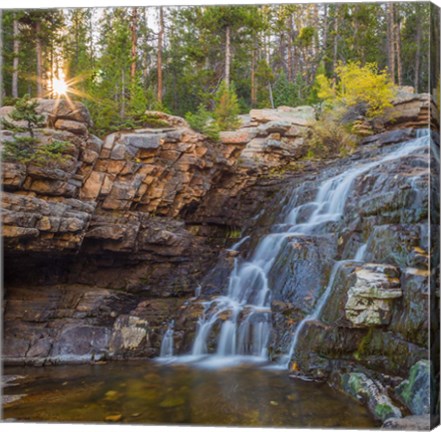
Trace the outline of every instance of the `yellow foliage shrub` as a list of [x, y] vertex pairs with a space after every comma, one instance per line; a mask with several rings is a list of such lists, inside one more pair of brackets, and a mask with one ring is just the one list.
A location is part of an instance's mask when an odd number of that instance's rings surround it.
[[322, 99], [327, 103], [328, 107], [334, 108], [337, 106], [351, 107], [363, 103], [367, 106], [366, 117], [373, 118], [383, 115], [385, 109], [392, 106], [391, 102], [396, 92], [396, 88], [389, 76], [386, 70], [379, 71], [378, 66], [374, 63], [369, 63], [363, 66], [356, 62], [349, 62], [347, 65], [340, 63], [336, 69], [337, 80], [330, 80], [323, 75], [317, 76], [317, 83], [319, 88], [318, 97]]

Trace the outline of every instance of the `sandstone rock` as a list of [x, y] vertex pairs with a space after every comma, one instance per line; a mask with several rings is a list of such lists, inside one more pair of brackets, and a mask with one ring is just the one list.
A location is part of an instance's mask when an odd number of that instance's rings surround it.
[[104, 173], [100, 173], [95, 171], [93, 171], [85, 183], [80, 192], [80, 198], [87, 200], [93, 200], [97, 198], [99, 194], [105, 177]]
[[68, 120], [58, 119], [55, 123], [55, 127], [56, 129], [65, 130], [73, 133], [79, 135], [87, 135], [88, 130], [86, 124], [76, 121], [72, 120]]
[[348, 298], [345, 307], [346, 318], [353, 323], [353, 326], [366, 327], [389, 324], [391, 317], [391, 300], [402, 296], [397, 269], [391, 266], [370, 264], [364, 264], [362, 268], [355, 271], [356, 277], [355, 285], [350, 288], [348, 292]]
[[291, 128], [292, 124], [288, 121], [270, 121], [268, 122], [263, 124], [258, 127], [258, 132], [260, 136], [266, 136], [273, 133], [278, 133], [282, 135], [283, 135]]
[[238, 145], [242, 144], [246, 144], [254, 138], [257, 134], [256, 128], [249, 128], [245, 129], [239, 129], [235, 131], [226, 131], [220, 132], [220, 141], [224, 144], [234, 144]]
[[0, 119], [3, 119], [11, 123], [17, 127], [27, 127], [27, 123], [23, 120], [21, 121], [17, 121], [13, 120], [10, 116], [12, 112], [16, 109], [12, 106], [3, 106], [1, 107], [0, 108]]
[[19, 189], [22, 185], [25, 179], [26, 175], [26, 170], [24, 164], [14, 163], [10, 163], [4, 162], [2, 165], [2, 178], [3, 184], [6, 189]]
[[19, 239], [34, 238], [38, 237], [39, 233], [38, 229], [13, 226], [4, 226], [3, 229], [2, 233], [5, 238], [14, 238]]
[[273, 121], [284, 121], [288, 122], [292, 125], [308, 126], [315, 118], [315, 110], [309, 106], [295, 107], [297, 108], [285, 107], [280, 107], [276, 109], [262, 109], [260, 110], [254, 109], [250, 111], [250, 115], [253, 120], [261, 123], [265, 123]]
[[50, 119], [50, 125], [55, 123], [58, 119], [68, 120], [83, 123], [89, 127], [92, 126], [92, 123], [88, 109], [82, 103], [70, 101], [63, 99], [38, 99], [37, 113], [45, 115], [46, 117]]
[[177, 116], [170, 115], [159, 111], [153, 111], [149, 110], [145, 112], [146, 117], [151, 117], [156, 119], [161, 120], [168, 124], [171, 127], [180, 127], [189, 128], [189, 126], [187, 122], [182, 118]]

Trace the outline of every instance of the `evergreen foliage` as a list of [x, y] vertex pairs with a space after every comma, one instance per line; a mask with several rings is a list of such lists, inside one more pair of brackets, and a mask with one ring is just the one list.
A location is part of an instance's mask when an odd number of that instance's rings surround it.
[[[317, 102], [317, 95], [327, 83], [339, 93], [339, 64], [378, 65], [378, 71], [388, 70], [389, 79], [399, 85], [412, 85], [420, 92], [433, 92], [429, 87], [430, 5], [419, 2], [395, 3], [393, 20], [389, 22], [389, 9], [385, 3], [285, 4], [277, 5], [186, 7], [162, 7], [164, 21], [160, 66], [158, 40], [159, 8], [106, 8], [99, 11], [92, 8], [61, 9], [5, 10], [2, 16], [4, 50], [3, 75], [4, 101], [8, 102], [27, 93], [33, 96], [51, 97], [51, 81], [61, 73], [72, 83], [70, 97], [87, 104], [96, 128], [94, 132], [101, 135], [133, 121], [147, 110], [160, 109], [182, 116], [189, 112], [196, 114], [201, 103], [209, 111], [215, 110], [217, 89], [229, 70], [229, 83], [234, 82], [240, 112], [247, 112], [251, 108], [269, 108], [280, 105], [303, 105]], [[369, 116], [376, 116], [385, 106], [369, 97]], [[350, 82], [356, 92], [365, 91], [356, 84], [359, 77], [365, 86], [368, 75], [358, 76]], [[158, 99], [158, 72], [161, 68], [162, 98]], [[391, 49], [396, 51], [393, 72], [389, 53]], [[348, 92], [344, 97], [349, 104], [353, 103], [350, 89], [347, 85]], [[394, 40], [389, 37], [392, 31]]]
[[198, 108], [197, 112], [195, 113], [188, 112], [185, 117], [189, 124], [193, 129], [202, 133], [211, 139], [215, 141], [219, 140], [219, 128], [217, 124], [213, 119], [211, 113], [207, 111], [203, 105], [201, 104]]
[[[11, 121], [2, 119], [2, 126], [6, 129], [14, 132], [12, 140], [4, 140], [3, 145], [3, 158], [8, 161], [18, 162], [26, 165], [30, 164], [39, 165], [48, 165], [52, 163], [61, 163], [64, 159], [63, 154], [69, 144], [68, 142], [55, 140], [47, 144], [41, 145], [39, 140], [35, 135], [35, 129], [44, 126], [44, 117], [38, 114], [36, 110], [38, 102], [30, 99], [28, 95], [16, 101], [14, 110], [10, 114]], [[13, 122], [20, 122], [26, 125], [20, 126]]]
[[236, 129], [240, 124], [240, 119], [238, 118], [239, 110], [239, 106], [234, 84], [231, 84], [228, 88], [224, 80], [220, 86], [216, 94], [215, 99], [216, 105], [214, 111], [214, 118], [220, 130], [224, 131]]

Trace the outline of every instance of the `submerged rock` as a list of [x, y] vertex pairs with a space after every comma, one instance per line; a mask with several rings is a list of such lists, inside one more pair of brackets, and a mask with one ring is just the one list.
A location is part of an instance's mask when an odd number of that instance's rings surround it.
[[435, 425], [432, 425], [431, 418], [429, 415], [422, 415], [418, 416], [408, 416], [401, 418], [391, 418], [386, 420], [382, 425], [382, 429], [397, 430], [409, 430], [413, 431], [420, 430], [430, 430]]
[[359, 401], [367, 405], [370, 411], [375, 418], [383, 422], [390, 418], [398, 418], [402, 417], [400, 409], [392, 402], [385, 389], [379, 382], [375, 381], [362, 372], [352, 372], [344, 373], [334, 372], [332, 382], [335, 387]]

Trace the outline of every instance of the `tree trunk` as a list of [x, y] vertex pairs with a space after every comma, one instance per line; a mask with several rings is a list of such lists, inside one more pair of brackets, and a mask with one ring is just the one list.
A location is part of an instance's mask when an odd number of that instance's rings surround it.
[[251, 106], [254, 107], [257, 105], [257, 97], [256, 78], [255, 74], [256, 64], [256, 52], [257, 48], [255, 46], [252, 52], [251, 75]]
[[230, 78], [231, 56], [231, 36], [230, 32], [231, 32], [230, 26], [227, 26], [225, 32], [226, 41], [225, 44], [225, 71], [224, 78], [227, 89], [230, 85]]
[[333, 65], [332, 65], [334, 76], [335, 74], [335, 70], [337, 65], [338, 57], [338, 42], [339, 22], [339, 7], [341, 6], [336, 4], [335, 7], [336, 7], [334, 21], [334, 36], [333, 57]]
[[136, 77], [137, 49], [137, 39], [138, 17], [138, 10], [137, 6], [132, 8], [131, 25], [131, 65], [130, 74], [132, 85], [135, 81]]
[[43, 83], [43, 63], [42, 52], [41, 29], [41, 23], [37, 21], [35, 25], [36, 41], [36, 50], [37, 84], [37, 97], [43, 97], [44, 86]]
[[[144, 42], [146, 46], [146, 50], [143, 50], [143, 55], [142, 60], [143, 58], [142, 71], [143, 79], [143, 83], [147, 88], [148, 80], [148, 76], [150, 71], [149, 64], [149, 58], [148, 45], [149, 41], [147, 32], [146, 34], [145, 32], [144, 38]], [[148, 28], [148, 8], [144, 8], [143, 18], [143, 22], [146, 28]]]
[[395, 23], [395, 32], [394, 36], [395, 40], [395, 49], [396, 55], [397, 69], [398, 85], [402, 86], [402, 72], [401, 51], [401, 36], [400, 21], [398, 16], [398, 20]]
[[12, 98], [18, 98], [18, 79], [19, 57], [20, 42], [19, 39], [19, 31], [18, 20], [14, 17], [13, 26], [13, 61], [12, 84]]
[[420, 6], [419, 8], [419, 3], [416, 3], [416, 26], [417, 24], [415, 40], [416, 45], [415, 62], [415, 69], [414, 84], [415, 92], [418, 93], [419, 87], [420, 64], [420, 59], [421, 53], [420, 48], [422, 35], [421, 20], [419, 16]]
[[121, 96], [120, 107], [120, 118], [123, 119], [124, 119], [125, 115], [125, 71], [126, 70], [122, 69], [121, 82], [121, 93], [120, 98]]
[[268, 83], [269, 96], [272, 109], [274, 109], [275, 108], [274, 103], [274, 101], [273, 96], [271, 83]]
[[394, 3], [387, 3], [387, 45], [388, 63], [389, 73], [392, 80], [395, 84], [395, 53], [394, 20], [395, 22], [394, 15]]
[[289, 82], [293, 82], [293, 57], [292, 52], [293, 38], [293, 27], [292, 16], [289, 16], [288, 20], [288, 24], [287, 53], [287, 78]]
[[157, 59], [157, 100], [160, 105], [162, 103], [163, 95], [163, 85], [162, 62], [163, 39], [164, 35], [164, 20], [163, 7], [159, 7], [159, 31], [158, 36]]

